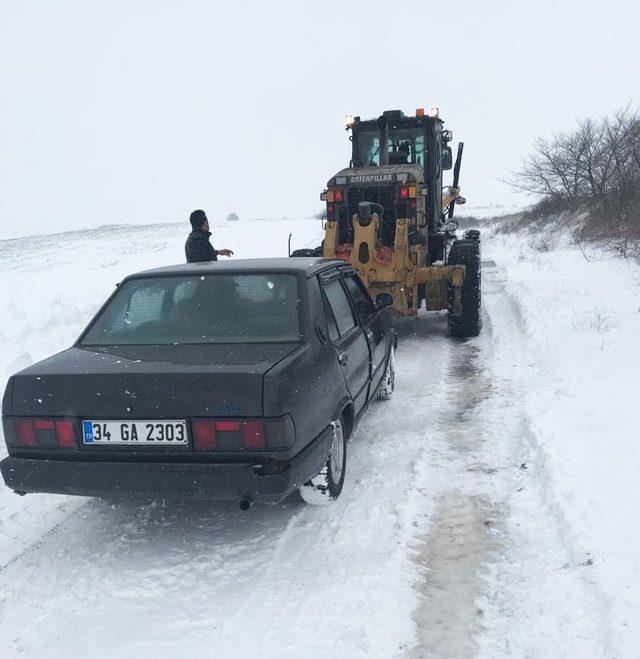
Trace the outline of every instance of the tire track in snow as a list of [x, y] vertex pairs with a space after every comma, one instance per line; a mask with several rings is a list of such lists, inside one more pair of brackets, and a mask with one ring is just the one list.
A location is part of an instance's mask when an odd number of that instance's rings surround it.
[[527, 377], [535, 369], [521, 315], [506, 291], [485, 296], [485, 327], [481, 337], [451, 344], [444, 402], [439, 410], [424, 487], [437, 502], [428, 531], [419, 541], [416, 558], [423, 577], [417, 585], [423, 598], [414, 615], [418, 628], [419, 644], [409, 652], [410, 657], [531, 656], [582, 657], [611, 656], [607, 643], [606, 606], [577, 557], [545, 479], [540, 450], [528, 419], [525, 404], [528, 386], [542, 386], [544, 379]]
[[475, 655], [478, 648], [474, 637], [481, 630], [482, 612], [475, 601], [485, 586], [482, 575], [484, 565], [499, 547], [490, 525], [497, 513], [495, 504], [478, 484], [492, 476], [500, 467], [485, 446], [485, 430], [477, 419], [478, 410], [493, 394], [493, 385], [486, 364], [490, 350], [490, 328], [487, 322], [484, 334], [478, 339], [451, 342], [446, 379], [446, 394], [435, 424], [436, 434], [430, 459], [429, 481], [437, 502], [428, 533], [421, 539], [416, 561], [421, 568], [423, 580], [420, 586], [422, 601], [414, 616], [418, 626], [418, 644], [410, 653], [410, 657], [469, 657]]
[[[49, 511], [49, 515], [54, 517], [60, 515], [58, 519], [42, 533], [38, 535], [31, 541], [26, 541], [19, 535], [28, 536], [31, 531], [34, 521], [32, 515], [13, 513], [0, 520], [0, 533], [5, 539], [7, 544], [16, 542], [17, 537], [22, 541], [23, 545], [20, 549], [8, 552], [8, 558], [2, 557], [3, 561], [0, 565], [0, 573], [14, 563], [33, 551], [63, 524], [70, 517], [89, 502], [73, 501], [66, 501], [63, 507], [55, 506]], [[11, 525], [21, 530], [21, 534], [12, 533]], [[51, 523], [50, 519], [38, 519], [38, 523], [42, 524], [47, 522]], [[66, 508], [72, 508], [67, 513]], [[40, 513], [36, 517], [41, 518]]]
[[496, 526], [501, 550], [489, 563], [488, 587], [479, 602], [485, 611], [483, 632], [479, 641], [481, 653], [491, 657], [500, 656], [612, 657], [608, 642], [609, 632], [605, 601], [590, 578], [589, 569], [575, 551], [568, 526], [557, 505], [544, 465], [545, 457], [531, 424], [527, 410], [527, 393], [530, 388], [545, 385], [544, 368], [530, 351], [527, 331], [519, 305], [510, 294], [507, 285], [503, 291], [485, 297], [487, 311], [492, 321], [495, 357], [494, 371], [506, 386], [508, 407], [501, 410], [486, 409], [485, 419], [490, 419], [493, 412], [503, 428], [497, 428], [496, 443], [509, 466], [505, 471], [507, 478], [495, 484], [495, 497], [503, 506], [504, 513]]

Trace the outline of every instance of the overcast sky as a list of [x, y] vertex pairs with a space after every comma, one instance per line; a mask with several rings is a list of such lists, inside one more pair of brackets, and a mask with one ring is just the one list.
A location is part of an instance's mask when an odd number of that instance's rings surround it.
[[558, 0], [420, 2], [216, 2], [209, 0], [113, 0], [94, 2], [87, 0], [0, 0], [0, 237], [80, 228], [109, 223], [185, 221], [191, 209], [203, 207], [211, 218], [223, 218], [233, 210], [243, 218], [311, 215], [322, 207], [318, 197], [329, 177], [349, 161], [349, 143], [341, 121], [345, 112], [372, 118], [383, 110], [438, 106], [454, 136], [466, 142], [461, 184], [470, 205], [515, 202], [509, 187], [499, 182], [530, 148], [535, 136], [571, 126], [578, 117], [610, 113], [622, 105], [640, 100], [640, 1]]

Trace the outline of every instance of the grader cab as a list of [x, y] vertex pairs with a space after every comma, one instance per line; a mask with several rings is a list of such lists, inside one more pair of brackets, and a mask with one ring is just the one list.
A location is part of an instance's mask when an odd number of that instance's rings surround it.
[[445, 130], [437, 108], [426, 113], [417, 109], [415, 116], [405, 116], [402, 111], [386, 111], [379, 118], [371, 120], [347, 117], [347, 130], [351, 130], [352, 154], [350, 164], [330, 179], [321, 197], [326, 203], [325, 237], [322, 249], [323, 256], [345, 259], [354, 266], [374, 299], [383, 292], [393, 295], [392, 311], [399, 316], [416, 316], [423, 303], [426, 310], [449, 310], [449, 333], [454, 336], [476, 336], [480, 330], [480, 237], [477, 231], [467, 232], [461, 240], [456, 237], [457, 222], [453, 218], [455, 204], [464, 203], [459, 191], [458, 182], [463, 146], [459, 143], [452, 185], [443, 190], [443, 171], [452, 169], [451, 131]]

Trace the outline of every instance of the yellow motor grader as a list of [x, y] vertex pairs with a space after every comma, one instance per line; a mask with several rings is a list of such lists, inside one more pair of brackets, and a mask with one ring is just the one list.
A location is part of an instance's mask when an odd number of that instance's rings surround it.
[[387, 111], [374, 120], [346, 117], [347, 129], [351, 131], [352, 152], [350, 164], [330, 179], [320, 198], [326, 202], [326, 223], [322, 254], [326, 257], [342, 258], [354, 266], [374, 299], [381, 293], [393, 295], [392, 311], [399, 316], [416, 316], [423, 303], [427, 310], [448, 310], [448, 329], [452, 336], [464, 337], [477, 335], [481, 327], [480, 234], [476, 231], [467, 231], [460, 240], [456, 235], [457, 223], [453, 217], [456, 203], [465, 203], [459, 192], [459, 177], [463, 144], [458, 145], [452, 185], [443, 190], [443, 171], [453, 168], [451, 131], [445, 130], [437, 108], [432, 108], [427, 114], [421, 108], [411, 117], [399, 110]]

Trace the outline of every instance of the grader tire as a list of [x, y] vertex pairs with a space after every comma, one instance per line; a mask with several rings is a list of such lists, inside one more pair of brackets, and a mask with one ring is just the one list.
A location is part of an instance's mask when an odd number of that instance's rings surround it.
[[480, 230], [471, 229], [464, 232], [463, 237], [464, 240], [469, 240], [480, 243]]
[[460, 338], [473, 337], [479, 334], [482, 326], [481, 311], [481, 265], [479, 240], [456, 240], [451, 247], [448, 261], [450, 265], [465, 265], [466, 269], [465, 278], [461, 293], [462, 303], [462, 314], [458, 316], [453, 315], [454, 287], [449, 285], [449, 294], [448, 332], [450, 336]]

